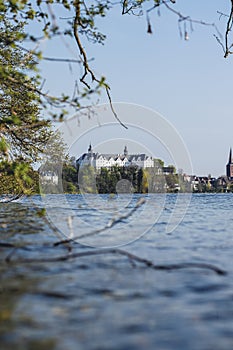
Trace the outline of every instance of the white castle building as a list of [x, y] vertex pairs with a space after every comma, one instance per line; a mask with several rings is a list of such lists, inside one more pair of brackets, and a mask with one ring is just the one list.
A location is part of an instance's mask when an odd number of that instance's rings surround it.
[[81, 166], [90, 165], [99, 170], [102, 168], [109, 168], [114, 166], [125, 167], [133, 166], [137, 166], [141, 168], [150, 168], [154, 167], [154, 162], [153, 158], [148, 156], [145, 154], [128, 154], [127, 146], [125, 146], [123, 154], [105, 154], [97, 153], [93, 152], [92, 145], [91, 147], [91, 143], [88, 149], [88, 152], [83, 154], [82, 156], [77, 159], [76, 164], [77, 168]]

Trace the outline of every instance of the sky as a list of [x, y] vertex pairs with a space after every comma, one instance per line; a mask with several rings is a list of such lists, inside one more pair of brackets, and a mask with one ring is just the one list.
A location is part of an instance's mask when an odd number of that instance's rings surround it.
[[[181, 39], [177, 22], [177, 17], [163, 9], [160, 16], [156, 13], [150, 13], [150, 20], [153, 33], [148, 35], [146, 17], [122, 16], [119, 8], [115, 8], [107, 16], [98, 22], [99, 29], [108, 36], [104, 46], [90, 43], [84, 41], [85, 48], [90, 58], [94, 58], [91, 64], [96, 75], [105, 76], [111, 88], [111, 96], [118, 109], [119, 103], [126, 103], [127, 109], [120, 108], [120, 120], [133, 124], [136, 105], [141, 113], [141, 118], [137, 119], [136, 125], [147, 130], [156, 130], [156, 120], [161, 116], [173, 127], [174, 133], [168, 126], [168, 132], [183, 140], [184, 146], [190, 156], [193, 174], [218, 176], [225, 174], [225, 166], [228, 159], [229, 149], [233, 144], [232, 86], [233, 76], [233, 57], [224, 58], [222, 49], [214, 37], [216, 32], [213, 26], [193, 25], [193, 32], [187, 22], [186, 27], [189, 37], [188, 41]], [[158, 158], [165, 158], [165, 162], [172, 162], [172, 153], [176, 151], [176, 145], [167, 147], [166, 141], [161, 140], [162, 147], [158, 147], [160, 129], [156, 131], [156, 141], [151, 153], [151, 146], [143, 141], [143, 137], [137, 142], [138, 135], [128, 137], [123, 127], [117, 127], [115, 131], [105, 130], [98, 128], [96, 132], [103, 134], [98, 142], [96, 136], [92, 134], [86, 136], [85, 141], [87, 145], [77, 143], [77, 157], [87, 148], [90, 141], [99, 150], [106, 153], [110, 151], [118, 153], [119, 142], [110, 142], [109, 139], [122, 140], [122, 149], [125, 143], [130, 145], [129, 153], [139, 152], [140, 146]], [[225, 29], [225, 18], [219, 19], [218, 11], [228, 13], [230, 0], [188, 0], [177, 0], [177, 5], [170, 5], [193, 18], [216, 24], [221, 31]], [[79, 67], [72, 65], [72, 72], [68, 65], [53, 63], [42, 63], [41, 68], [42, 72], [46, 77], [46, 88], [51, 92], [55, 93], [66, 90], [72, 94], [74, 80], [78, 78], [80, 71]], [[63, 41], [57, 39], [54, 43], [47, 41], [42, 44], [46, 56], [77, 58], [77, 48], [67, 40]], [[82, 117], [81, 122], [83, 128], [75, 130], [78, 140], [84, 129], [93, 128], [94, 124], [89, 124], [88, 120]], [[109, 103], [104, 93], [100, 98], [100, 103]], [[115, 122], [113, 114], [109, 113], [109, 123]], [[163, 147], [168, 149], [169, 158], [162, 152]], [[98, 127], [98, 118], [93, 121]], [[76, 153], [73, 143], [72, 152]], [[154, 120], [150, 111], [154, 111]], [[186, 171], [185, 166], [178, 165]], [[184, 30], [183, 22], [180, 27]], [[133, 106], [130, 112], [129, 105]], [[148, 137], [144, 135], [144, 141]]]

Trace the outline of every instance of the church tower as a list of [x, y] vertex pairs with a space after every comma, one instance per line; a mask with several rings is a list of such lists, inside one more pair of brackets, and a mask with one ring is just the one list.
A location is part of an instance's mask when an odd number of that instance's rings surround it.
[[226, 174], [228, 178], [233, 179], [233, 165], [232, 154], [232, 150], [230, 147], [229, 160], [226, 166]]

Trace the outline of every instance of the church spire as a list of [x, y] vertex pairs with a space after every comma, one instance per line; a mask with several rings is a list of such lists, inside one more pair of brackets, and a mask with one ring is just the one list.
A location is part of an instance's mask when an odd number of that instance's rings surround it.
[[232, 181], [233, 177], [233, 167], [232, 152], [232, 148], [230, 148], [229, 156], [229, 160], [226, 166], [226, 176], [229, 178], [227, 179], [231, 179]]
[[229, 160], [228, 164], [232, 164], [233, 163], [232, 160], [232, 148], [230, 148], [229, 156]]

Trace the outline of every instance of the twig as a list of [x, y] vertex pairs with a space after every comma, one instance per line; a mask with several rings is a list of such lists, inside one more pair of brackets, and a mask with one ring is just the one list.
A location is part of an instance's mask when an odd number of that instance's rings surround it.
[[83, 252], [72, 253], [65, 255], [50, 258], [30, 259], [24, 259], [16, 261], [12, 261], [8, 259], [7, 263], [21, 264], [48, 263], [52, 263], [62, 261], [66, 261], [79, 258], [90, 256], [111, 254], [125, 256], [132, 262], [132, 261], [140, 263], [152, 269], [160, 271], [170, 271], [190, 268], [207, 269], [212, 271], [219, 275], [227, 275], [226, 271], [215, 266], [215, 265], [204, 263], [193, 263], [195, 262], [187, 263], [168, 264], [156, 265], [150, 260], [143, 258], [124, 250], [115, 248], [111, 248], [109, 249], [99, 249], [91, 250]]
[[114, 109], [112, 102], [111, 96], [109, 91], [110, 89], [106, 84], [105, 90], [106, 88], [106, 92], [109, 100], [111, 110], [113, 114], [116, 119], [120, 124], [121, 125], [126, 129], [128, 129], [128, 128], [119, 118], [117, 114]]
[[[41, 59], [46, 61], [67, 63], [76, 63], [80, 64], [81, 62], [81, 60], [69, 58], [60, 58], [52, 57], [42, 56], [42, 58]], [[34, 56], [37, 57], [35, 50], [29, 50], [20, 45], [17, 45], [17, 49], [18, 48], [28, 53], [29, 54]]]
[[232, 27], [233, 13], [233, 0], [231, 0], [231, 9], [229, 17], [227, 24], [225, 35], [225, 53], [224, 58], [225, 58], [230, 54], [231, 54], [230, 50], [229, 49], [228, 38], [229, 32], [230, 32]]
[[0, 247], [9, 248], [15, 248], [16, 246], [14, 244], [5, 242], [0, 242]]
[[114, 116], [120, 124], [121, 125], [127, 129], [127, 128], [120, 120], [115, 111], [113, 107], [108, 84], [98, 79], [95, 75], [93, 71], [90, 67], [88, 63], [88, 61], [85, 49], [84, 49], [81, 41], [79, 35], [79, 27], [82, 27], [82, 23], [80, 22], [81, 14], [81, 6], [82, 2], [79, 0], [75, 0], [77, 1], [74, 1], [75, 16], [73, 24], [73, 31], [74, 37], [78, 47], [82, 61], [84, 71], [82, 77], [80, 78], [80, 82], [86, 86], [88, 90], [92, 90], [86, 79], [89, 75], [91, 77], [91, 81], [97, 83], [105, 88], [110, 105], [112, 111]]
[[222, 12], [218, 11], [217, 12], [220, 16], [219, 15], [219, 19], [220, 21], [221, 17], [228, 17], [230, 16]]
[[25, 196], [23, 193], [19, 193], [21, 194], [14, 195], [14, 196], [10, 198], [11, 197], [8, 197], [4, 200], [5, 199], [1, 200], [0, 199], [0, 203], [9, 203], [19, 199]]
[[76, 240], [81, 239], [92, 236], [96, 235], [105, 231], [111, 228], [123, 220], [127, 219], [128, 218], [132, 215], [133, 215], [135, 211], [145, 203], [145, 199], [144, 198], [140, 198], [133, 209], [131, 210], [126, 214], [119, 217], [115, 219], [113, 219], [105, 226], [100, 229], [87, 233], [77, 236], [73, 237], [69, 239], [59, 241], [54, 243], [54, 246], [57, 246], [62, 244], [66, 244], [72, 242]]
[[225, 48], [223, 44], [218, 36], [214, 34], [214, 36], [218, 43], [221, 47], [225, 55]]

